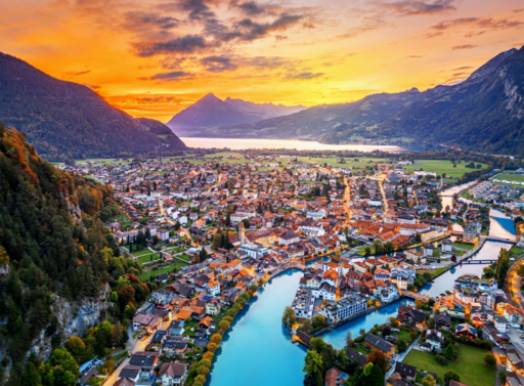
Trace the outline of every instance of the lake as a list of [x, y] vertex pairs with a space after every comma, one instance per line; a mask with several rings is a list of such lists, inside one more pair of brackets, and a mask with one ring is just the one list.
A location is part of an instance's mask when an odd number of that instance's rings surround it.
[[180, 137], [183, 142], [189, 147], [196, 148], [209, 148], [238, 150], [261, 149], [283, 149], [294, 150], [317, 151], [352, 151], [367, 152], [380, 151], [392, 153], [398, 153], [404, 150], [400, 147], [396, 146], [378, 145], [350, 144], [325, 144], [314, 141], [275, 139], [241, 138], [215, 138], [193, 137]]

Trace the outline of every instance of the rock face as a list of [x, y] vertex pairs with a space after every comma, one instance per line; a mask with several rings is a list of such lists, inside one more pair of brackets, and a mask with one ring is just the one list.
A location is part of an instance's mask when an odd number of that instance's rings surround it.
[[216, 136], [231, 137], [239, 136], [248, 137], [312, 139], [329, 143], [366, 142], [396, 144], [421, 147], [431, 147], [439, 144], [454, 145], [475, 150], [524, 156], [524, 47], [501, 53], [476, 70], [469, 78], [459, 84], [438, 86], [423, 92], [416, 89], [394, 94], [375, 94], [353, 103], [313, 107], [287, 116], [263, 120], [253, 124], [236, 125], [216, 130]]
[[164, 124], [150, 120], [145, 121], [133, 118], [124, 112], [111, 106], [92, 90], [80, 84], [62, 81], [49, 76], [25, 62], [14, 57], [0, 53], [0, 121], [25, 133], [28, 139], [45, 158], [55, 160], [101, 157], [132, 156], [148, 154], [171, 154], [186, 147], [179, 138], [168, 130], [161, 130], [161, 135], [155, 132]]
[[175, 115], [167, 124], [173, 131], [179, 135], [188, 136], [213, 136], [220, 135], [219, 127], [253, 123], [265, 119], [293, 113], [303, 109], [301, 106], [285, 106], [270, 104], [258, 104], [230, 98], [223, 100], [212, 94], [208, 94], [192, 105]]

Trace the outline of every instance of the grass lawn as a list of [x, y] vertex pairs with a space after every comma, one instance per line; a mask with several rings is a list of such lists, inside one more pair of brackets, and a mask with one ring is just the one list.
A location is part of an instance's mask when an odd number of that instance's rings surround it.
[[418, 370], [425, 370], [437, 374], [443, 382], [446, 371], [452, 371], [456, 373], [460, 376], [460, 381], [470, 386], [491, 386], [495, 384], [496, 378], [496, 370], [488, 367], [484, 365], [484, 355], [490, 351], [459, 344], [459, 356], [457, 360], [445, 366], [439, 364], [436, 360], [433, 354], [416, 350], [412, 350], [405, 359], [404, 362], [413, 366], [417, 367]]
[[426, 272], [430, 273], [432, 279], [438, 276], [450, 268], [446, 266], [445, 267], [441, 267], [436, 269], [426, 269], [418, 270], [417, 273], [422, 274], [423, 274]]
[[456, 242], [452, 244], [454, 248], [462, 249], [471, 250], [474, 248], [474, 245], [470, 243]]
[[388, 159], [383, 158], [361, 157], [298, 157], [298, 161], [311, 164], [316, 164], [321, 166], [325, 164], [333, 167], [348, 168], [356, 170], [362, 170], [380, 163], [391, 163]]
[[511, 183], [517, 184], [524, 185], [524, 175], [508, 172], [502, 172], [492, 177], [492, 180], [496, 182]]
[[516, 256], [518, 257], [524, 254], [524, 249], [520, 247], [514, 246], [510, 248], [510, 253], [512, 256]]
[[203, 157], [208, 160], [218, 161], [219, 162], [229, 164], [244, 164], [248, 163], [248, 161], [243, 154], [238, 152], [225, 151], [206, 155]]
[[138, 256], [137, 257], [137, 261], [142, 265], [153, 261], [158, 260], [161, 258], [159, 254], [153, 253], [148, 253], [150, 254], [145, 254]]
[[475, 166], [481, 165], [481, 168], [469, 168], [465, 166], [470, 162], [468, 161], [461, 161], [457, 162], [455, 168], [451, 160], [417, 160], [412, 164], [407, 166], [406, 170], [411, 172], [423, 170], [421, 171], [433, 172], [440, 176], [445, 174], [447, 178], [452, 179], [458, 179], [463, 177], [465, 173], [480, 170], [488, 165], [475, 162]]

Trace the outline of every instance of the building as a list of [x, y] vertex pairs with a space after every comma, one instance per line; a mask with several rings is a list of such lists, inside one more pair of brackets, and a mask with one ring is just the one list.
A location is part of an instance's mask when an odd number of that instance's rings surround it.
[[164, 363], [160, 366], [159, 371], [159, 375], [161, 382], [161, 386], [174, 386], [183, 385], [187, 377], [187, 365], [184, 363], [178, 362], [170, 362]]
[[325, 316], [331, 324], [337, 324], [341, 322], [349, 320], [356, 316], [361, 314], [367, 310], [367, 302], [365, 298], [355, 293], [345, 297], [338, 301], [329, 303], [325, 306], [322, 309], [319, 313]]

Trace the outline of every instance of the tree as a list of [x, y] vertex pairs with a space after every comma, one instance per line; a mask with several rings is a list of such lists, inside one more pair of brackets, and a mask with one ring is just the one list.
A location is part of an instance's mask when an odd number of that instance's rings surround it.
[[53, 350], [53, 351], [48, 362], [44, 367], [43, 372], [43, 378], [44, 384], [52, 386], [74, 386], [79, 375], [79, 366], [71, 354], [66, 349], [58, 348]]
[[430, 374], [428, 374], [423, 378], [421, 382], [422, 386], [437, 386], [437, 383], [434, 377]]
[[451, 361], [455, 361], [458, 357], [458, 348], [456, 344], [454, 343], [449, 343], [445, 348], [443, 354], [446, 359], [451, 362]]
[[454, 380], [455, 381], [459, 382], [460, 380], [460, 376], [456, 373], [452, 371], [449, 371], [445, 373], [444, 377], [444, 381], [446, 386], [449, 385], [450, 381]]
[[496, 265], [495, 275], [497, 282], [499, 288], [503, 288], [506, 277], [507, 272], [510, 266], [510, 255], [507, 249], [501, 249], [499, 255]]
[[493, 368], [496, 366], [496, 360], [495, 356], [491, 353], [487, 353], [484, 357], [484, 362], [486, 366]]
[[386, 355], [380, 351], [376, 350], [373, 350], [368, 356], [367, 361], [368, 359], [368, 362], [372, 363], [380, 367], [384, 373], [387, 369], [387, 365], [388, 367]]
[[312, 319], [312, 325], [313, 331], [318, 331], [328, 326], [328, 324], [327, 320], [323, 315], [317, 314]]
[[319, 353], [314, 350], [308, 350], [305, 360], [304, 372], [306, 376], [304, 381], [305, 385], [310, 386], [323, 386], [323, 376], [324, 366], [322, 357]]
[[384, 373], [380, 367], [369, 362], [363, 368], [359, 368], [354, 375], [353, 386], [384, 386]]
[[284, 309], [283, 319], [283, 323], [287, 328], [291, 328], [294, 323], [295, 323], [296, 319], [295, 313], [292, 307], [286, 307], [285, 311]]
[[407, 349], [408, 345], [405, 340], [402, 339], [398, 341], [397, 346], [398, 352], [403, 352]]
[[66, 349], [68, 350], [78, 363], [82, 363], [87, 360], [86, 355], [86, 346], [84, 341], [80, 337], [76, 336], [70, 336], [65, 344]]

